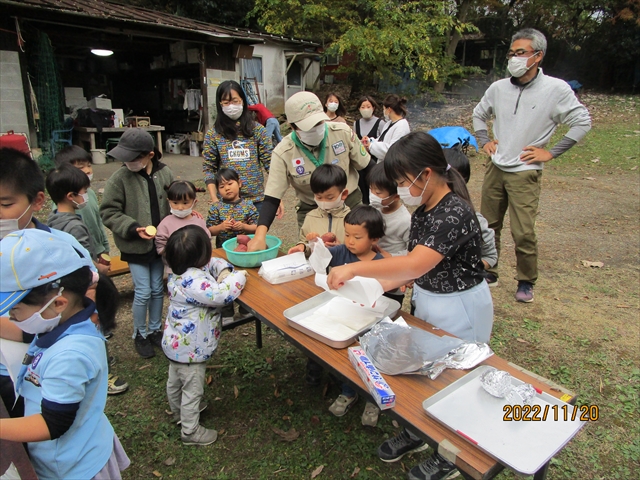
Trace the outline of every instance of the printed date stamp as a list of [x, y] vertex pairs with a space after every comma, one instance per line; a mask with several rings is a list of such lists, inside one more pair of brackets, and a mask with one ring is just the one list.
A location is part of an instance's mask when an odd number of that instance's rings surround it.
[[597, 421], [599, 418], [599, 407], [596, 405], [582, 405], [577, 407], [570, 405], [545, 405], [544, 407], [539, 405], [504, 405], [503, 410], [504, 414], [503, 421], [545, 421], [549, 420], [558, 421], [574, 421], [577, 419], [581, 421]]

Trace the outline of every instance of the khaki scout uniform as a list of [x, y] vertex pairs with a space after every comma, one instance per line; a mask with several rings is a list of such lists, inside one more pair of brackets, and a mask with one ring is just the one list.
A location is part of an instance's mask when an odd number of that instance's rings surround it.
[[298, 244], [303, 243], [307, 244], [306, 235], [310, 233], [316, 233], [321, 236], [326, 233], [334, 233], [337, 239], [340, 243], [344, 243], [345, 230], [344, 223], [344, 219], [351, 210], [348, 206], [344, 205], [341, 209], [333, 209], [330, 213], [325, 210], [318, 208], [308, 212], [300, 231], [300, 238]]
[[[270, 170], [265, 192], [266, 196], [282, 199], [289, 185], [293, 187], [299, 200], [305, 204], [315, 205], [314, 196], [310, 186], [310, 177], [316, 167], [294, 143], [289, 134], [275, 148], [272, 153]], [[366, 167], [370, 160], [370, 156], [353, 131], [347, 124], [327, 122], [328, 130], [328, 137], [325, 143], [325, 163], [338, 165], [346, 171], [348, 180], [346, 187], [350, 193], [357, 191], [359, 177], [358, 172]], [[319, 150], [319, 146], [310, 151], [317, 157]]]

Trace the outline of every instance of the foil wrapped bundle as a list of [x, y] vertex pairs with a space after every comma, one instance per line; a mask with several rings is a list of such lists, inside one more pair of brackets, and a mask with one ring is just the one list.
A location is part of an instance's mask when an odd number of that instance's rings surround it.
[[514, 386], [512, 382], [513, 377], [508, 372], [492, 368], [484, 372], [480, 377], [481, 385], [485, 391], [493, 396], [500, 398], [506, 398], [509, 404], [513, 405], [516, 404], [530, 404], [537, 392], [531, 384], [525, 383]]
[[440, 359], [424, 366], [418, 373], [425, 375], [432, 379], [436, 378], [447, 368], [463, 370], [470, 369], [474, 367], [494, 354], [487, 343], [474, 342], [463, 343], [459, 346]]

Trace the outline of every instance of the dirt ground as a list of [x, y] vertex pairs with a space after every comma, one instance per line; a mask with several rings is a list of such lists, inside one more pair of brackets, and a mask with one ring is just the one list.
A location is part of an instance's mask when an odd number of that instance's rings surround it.
[[[640, 135], [638, 101], [596, 96], [584, 97], [594, 120], [594, 128], [585, 141], [545, 168], [537, 225], [540, 276], [535, 288], [535, 301], [530, 304], [517, 304], [513, 298], [516, 288], [513, 243], [506, 220], [500, 263], [500, 285], [492, 290], [495, 314], [491, 346], [497, 354], [578, 394], [579, 404], [598, 405], [602, 418], [586, 427], [553, 463], [550, 478], [638, 478], [631, 472], [640, 470], [640, 444], [638, 424], [640, 381], [640, 318], [639, 314], [640, 286], [640, 183], [638, 173]], [[471, 111], [478, 99], [455, 99], [439, 104], [413, 103], [408, 119], [413, 130], [433, 128], [446, 125], [461, 125], [471, 130]], [[138, 361], [129, 337], [131, 329], [130, 305], [132, 293], [130, 278], [126, 276], [116, 279], [125, 301], [115, 342], [124, 365], [137, 365]], [[294, 209], [295, 199], [291, 188], [284, 198], [286, 210], [285, 218], [274, 223], [270, 232], [282, 238], [284, 248], [294, 244], [298, 234]], [[168, 154], [164, 159], [176, 176], [203, 184], [200, 159]], [[483, 153], [470, 152], [472, 173], [469, 189], [478, 210], [483, 175], [488, 159]], [[95, 165], [94, 188], [98, 192], [118, 164]], [[199, 194], [198, 210], [205, 216], [208, 208], [208, 194]], [[248, 333], [239, 329], [226, 335], [246, 343]], [[126, 412], [127, 396], [117, 397], [113, 408]], [[144, 477], [146, 470], [135, 467], [128, 478]], [[581, 261], [602, 262], [602, 268], [585, 267]], [[392, 471], [385, 478], [400, 478], [401, 471]], [[516, 478], [511, 473], [505, 473], [499, 478]], [[608, 124], [615, 124], [615, 130], [605, 130]], [[622, 141], [625, 149], [613, 148]], [[147, 457], [137, 459], [144, 466]], [[626, 124], [619, 125], [624, 113]]]

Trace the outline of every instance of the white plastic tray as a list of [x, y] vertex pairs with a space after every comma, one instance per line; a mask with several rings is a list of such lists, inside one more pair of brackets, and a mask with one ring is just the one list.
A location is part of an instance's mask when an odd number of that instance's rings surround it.
[[[481, 366], [474, 370], [423, 402], [423, 407], [428, 414], [505, 465], [522, 474], [531, 475], [538, 471], [546, 463], [581, 429], [585, 422], [579, 420], [580, 412], [578, 411], [575, 420], [571, 421], [574, 407], [544, 392], [537, 395], [531, 405], [541, 406], [540, 421], [504, 421], [506, 399], [493, 397], [483, 389], [479, 378], [481, 374], [493, 367]], [[568, 420], [564, 421], [563, 405], [568, 407]], [[548, 407], [546, 421], [541, 421], [545, 407]], [[517, 385], [525, 382], [513, 378], [513, 384]], [[557, 409], [557, 420], [554, 420], [554, 405]]]
[[283, 313], [288, 322], [288, 325], [334, 348], [345, 348], [352, 344], [356, 338], [362, 335], [366, 332], [378, 321], [387, 316], [394, 318], [401, 306], [397, 301], [381, 296], [377, 303], [381, 305], [385, 305], [384, 311], [374, 323], [348, 337], [342, 338], [328, 338], [298, 323], [337, 296], [337, 295], [328, 291], [326, 291], [285, 310]]

